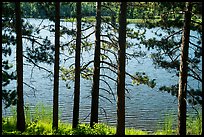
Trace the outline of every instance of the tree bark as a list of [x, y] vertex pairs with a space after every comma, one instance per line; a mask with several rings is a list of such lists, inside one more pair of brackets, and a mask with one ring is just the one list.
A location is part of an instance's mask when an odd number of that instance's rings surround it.
[[187, 2], [186, 5], [187, 10], [185, 13], [185, 20], [183, 30], [182, 39], [181, 52], [180, 65], [179, 82], [178, 100], [178, 134], [181, 135], [186, 135], [186, 100], [187, 82], [188, 62], [188, 56], [189, 44], [190, 30], [191, 14], [192, 8], [192, 4], [189, 2]]
[[119, 23], [119, 45], [118, 58], [119, 62], [118, 67], [118, 75], [117, 92], [117, 125], [116, 134], [119, 135], [125, 135], [125, 62], [126, 44], [126, 22], [127, 6], [127, 2], [121, 2], [120, 6]]
[[81, 40], [81, 2], [77, 2], [77, 7], [76, 11], [77, 15], [77, 35], [76, 42], [75, 59], [75, 79], [74, 96], [74, 100], [73, 115], [73, 119], [72, 128], [76, 128], [79, 122], [79, 110], [80, 94], [80, 56]]
[[94, 123], [98, 123], [98, 113], [99, 91], [99, 85], [100, 69], [100, 41], [101, 25], [101, 2], [97, 2], [96, 11], [97, 11], [96, 16], [96, 24], [95, 31], [96, 29], [95, 36], [95, 45], [94, 62], [94, 73], [93, 78], [92, 95], [91, 112], [90, 127], [93, 127], [94, 125]]
[[17, 77], [17, 129], [22, 132], [25, 131], [25, 122], [24, 107], [23, 90], [23, 54], [22, 37], [22, 26], [21, 17], [20, 2], [16, 2], [15, 5], [16, 23], [16, 38], [17, 46], [16, 53], [17, 61], [16, 59]]
[[58, 106], [59, 90], [59, 52], [60, 42], [59, 44], [60, 36], [60, 2], [56, 2], [55, 5], [55, 56], [54, 73], [54, 85], [53, 104], [53, 129], [58, 129]]

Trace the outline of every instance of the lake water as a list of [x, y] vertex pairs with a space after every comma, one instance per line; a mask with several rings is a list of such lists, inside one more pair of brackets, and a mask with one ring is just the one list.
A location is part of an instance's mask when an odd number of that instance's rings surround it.
[[[152, 65], [152, 61], [150, 57], [145, 57], [147, 58], [139, 59], [140, 63], [135, 59], [129, 60], [126, 67], [126, 71], [130, 73], [139, 72], [144, 72], [152, 78], [156, 79], [157, 84], [155, 88], [151, 89], [145, 85], [141, 85], [125, 86], [129, 89], [129, 93], [126, 93], [126, 127], [132, 127], [138, 129], [150, 131], [154, 131], [163, 127], [165, 116], [171, 114], [174, 120], [174, 127], [177, 123], [177, 98], [174, 96], [172, 96], [168, 93], [159, 91], [159, 87], [163, 85], [168, 85], [178, 83], [178, 78], [164, 69], [157, 69]], [[46, 104], [44, 105], [49, 106], [52, 111], [53, 95], [53, 84], [54, 82], [52, 77], [48, 77], [48, 73], [41, 69], [40, 71], [37, 67], [29, 66], [24, 58], [24, 82], [25, 82], [35, 88], [35, 91], [24, 84], [24, 94], [25, 104], [30, 106], [32, 112], [34, 113], [34, 106], [40, 102]], [[67, 89], [65, 81], [60, 80], [59, 85], [59, 105], [60, 117], [61, 121], [66, 122], [72, 122], [73, 98], [74, 84], [73, 82], [69, 83], [71, 88]], [[116, 109], [116, 102], [113, 97], [102, 90], [100, 90], [100, 94], [105, 96], [113, 102], [111, 103], [108, 101], [101, 98], [99, 104], [99, 121], [107, 124], [115, 126], [117, 118]], [[80, 87], [81, 91], [80, 96], [80, 122], [85, 123], [89, 123], [90, 119], [91, 103], [91, 91], [92, 81], [88, 80], [81, 79], [81, 83]], [[83, 52], [81, 62], [87, 62], [94, 58], [93, 51], [87, 52]], [[67, 67], [74, 62], [74, 58], [69, 60], [65, 62], [66, 57], [62, 55], [60, 57], [61, 61], [60, 65]], [[46, 30], [41, 30], [40, 35], [44, 37], [48, 36], [54, 44], [54, 34]], [[68, 28], [75, 28], [75, 24], [68, 22], [61, 22], [61, 25], [65, 26]], [[37, 26], [41, 23], [41, 19], [28, 19], [28, 21]], [[62, 42], [70, 41], [71, 37], [63, 34], [64, 37], [59, 40]], [[7, 115], [11, 115], [10, 108], [5, 110], [2, 106], [3, 116]], [[41, 66], [45, 67], [49, 70], [53, 71], [54, 65], [40, 64]], [[114, 78], [118, 77], [111, 72], [102, 70], [101, 73], [104, 73]], [[188, 104], [187, 108], [188, 114], [195, 114], [195, 111]], [[115, 96], [116, 98], [116, 85], [109, 80], [107, 80], [110, 84], [114, 91]], [[44, 20], [40, 26], [55, 24], [47, 20]], [[155, 34], [150, 31], [155, 30], [153, 29], [147, 31], [147, 37], [150, 38]], [[7, 88], [16, 88], [16, 81], [13, 81]], [[15, 48], [13, 54], [9, 59], [15, 64]], [[137, 50], [137, 47], [132, 47], [125, 52], [129, 53], [133, 51], [133, 50]], [[94, 30], [93, 26], [92, 28], [88, 29], [84, 34], [87, 35]], [[189, 82], [194, 86], [200, 86], [202, 85], [193, 81]], [[29, 41], [24, 40], [23, 42], [25, 47], [30, 45]], [[129, 77], [126, 77], [126, 83], [132, 84]], [[94, 43], [94, 34], [90, 36], [90, 40]], [[133, 24], [129, 24], [128, 27], [135, 29]], [[101, 81], [101, 87], [105, 84]], [[129, 41], [137, 42], [134, 39]], [[64, 51], [65, 55], [67, 53], [65, 49]], [[148, 54], [149, 54], [153, 51], [149, 51]], [[31, 74], [33, 70], [33, 74]], [[144, 48], [141, 49], [145, 50]]]

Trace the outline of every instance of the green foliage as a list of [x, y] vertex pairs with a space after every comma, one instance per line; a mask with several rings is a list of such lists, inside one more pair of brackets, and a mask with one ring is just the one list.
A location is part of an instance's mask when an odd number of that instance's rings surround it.
[[14, 12], [15, 6], [14, 8], [14, 3], [7, 2], [3, 2], [2, 5], [2, 98], [4, 105], [5, 103], [5, 108], [6, 108], [12, 105], [16, 105], [17, 102], [16, 97], [16, 91], [15, 89], [9, 90], [11, 89], [6, 89], [6, 86], [10, 84], [13, 80], [16, 80], [16, 73], [13, 69], [13, 64], [10, 63], [8, 59], [8, 57], [12, 55], [13, 54], [12, 47], [13, 46], [15, 45], [16, 41], [16, 40], [13, 33], [15, 24], [13, 19], [14, 17]]
[[167, 134], [168, 135], [175, 134], [176, 133], [174, 129], [173, 131], [173, 120], [172, 115], [168, 115], [167, 117], [166, 115], [164, 122], [163, 133]]
[[[6, 86], [10, 84], [12, 81], [16, 80], [16, 70], [12, 70], [13, 68], [13, 64], [11, 64], [8, 60], [9, 56], [13, 55], [14, 54], [12, 46], [16, 46], [15, 25], [15, 17], [13, 13], [15, 12], [14, 9], [15, 9], [14, 4], [13, 2], [6, 2], [2, 3], [2, 51], [4, 58], [3, 56], [2, 65], [2, 84], [3, 88], [2, 92], [2, 96], [3, 104], [4, 102], [6, 108], [12, 105], [16, 105], [17, 101], [17, 96], [16, 89], [7, 89]], [[25, 21], [22, 18], [22, 32], [23, 38], [25, 38], [31, 41], [32, 45], [32, 47], [27, 47], [26, 51], [28, 56], [27, 57], [27, 61], [33, 63], [42, 62], [51, 64], [53, 61], [53, 53], [54, 49], [50, 42], [47, 38], [43, 39], [43, 44], [41, 44], [37, 48], [36, 43], [40, 44], [39, 43], [36, 38], [35, 36], [35, 38], [31, 36], [34, 32], [34, 28], [30, 23]], [[31, 7], [32, 5], [34, 3], [31, 3]], [[23, 4], [20, 6], [24, 6]], [[23, 11], [25, 10], [20, 10]]]
[[134, 76], [133, 78], [132, 76], [133, 82], [132, 80], [133, 84], [139, 85], [142, 84], [144, 84], [152, 88], [154, 88], [156, 84], [155, 81], [155, 79], [151, 80], [149, 78], [145, 73], [146, 72], [136, 72]]
[[[44, 115], [37, 119], [33, 119], [32, 121], [27, 121], [29, 119], [26, 119], [26, 124], [27, 123], [25, 131], [21, 133], [21, 132], [17, 131], [16, 126], [16, 115], [14, 111], [13, 116], [5, 117], [2, 118], [2, 134], [5, 135], [115, 135], [116, 133], [116, 127], [109, 126], [103, 123], [99, 123], [95, 124], [93, 128], [90, 128], [90, 125], [88, 124], [83, 123], [79, 124], [77, 128], [73, 129], [72, 130], [72, 125], [69, 123], [63, 123], [59, 121], [59, 123], [58, 130], [52, 130], [51, 114], [49, 116], [41, 111], [41, 113], [38, 112], [39, 107], [34, 111], [39, 115]], [[133, 128], [126, 128], [125, 130], [125, 134], [128, 135], [176, 135], [177, 131], [173, 127], [173, 123], [174, 121], [171, 115], [167, 115], [165, 118], [164, 123], [162, 130], [158, 130], [152, 133], [147, 132], [147, 131], [138, 130]], [[192, 135], [200, 135], [202, 132], [202, 115], [200, 114], [199, 116], [195, 117], [188, 117], [187, 120], [187, 134]], [[49, 117], [47, 120], [44, 118]]]
[[[182, 31], [184, 16], [184, 12], [182, 12], [185, 8], [185, 3], [167, 2], [158, 2], [156, 6], [158, 10], [158, 14], [161, 20], [155, 23], [151, 22], [148, 22], [148, 20], [144, 19], [144, 23], [143, 25], [149, 28], [154, 28], [160, 26], [158, 30], [154, 31], [155, 37], [147, 39], [145, 38], [141, 40], [140, 44], [144, 44], [148, 50], [154, 50], [154, 52], [150, 54], [156, 68], [163, 68], [170, 72], [175, 74], [175, 76], [179, 77], [180, 59], [180, 47], [182, 40]], [[191, 30], [197, 31], [199, 33], [195, 34], [191, 33], [190, 36], [189, 52], [188, 65], [188, 77], [191, 78], [199, 83], [202, 83], [202, 79], [200, 75], [202, 70], [200, 67], [200, 62], [201, 64], [202, 57], [201, 53], [202, 49], [201, 41], [202, 33], [200, 30], [202, 20], [200, 20], [200, 11], [198, 11], [197, 14], [192, 13], [191, 24]], [[202, 97], [201, 95], [202, 91], [200, 87], [192, 89], [193, 88], [189, 86], [187, 90], [188, 102], [194, 105], [198, 104], [202, 104]], [[174, 96], [178, 96], [178, 84], [165, 86], [160, 87], [160, 91], [166, 91]], [[195, 8], [200, 9], [199, 3], [193, 3], [193, 12], [196, 13]], [[160, 33], [164, 31], [164, 34]]]
[[[23, 10], [24, 16], [22, 17], [33, 18], [46, 18], [49, 16], [51, 20], [54, 20], [54, 13], [53, 11], [55, 10], [52, 2], [40, 2], [42, 3], [36, 2], [22, 2], [22, 4], [21, 6]], [[76, 2], [61, 2], [61, 6], [60, 15], [62, 18], [69, 18], [77, 16], [75, 10], [76, 12], [75, 5], [76, 7]], [[93, 2], [82, 2], [82, 10], [83, 16], [95, 16], [95, 3]]]
[[125, 131], [125, 135], [148, 135], [148, 132], [140, 130], [137, 130], [133, 128], [126, 128]]
[[[42, 120], [46, 122], [50, 122], [52, 119], [52, 112], [50, 108], [51, 107], [46, 106], [41, 102], [39, 102], [35, 107], [35, 112], [33, 116], [31, 117], [31, 121], [36, 120]], [[29, 109], [29, 106], [28, 107]], [[27, 115], [26, 116], [27, 118]]]
[[10, 117], [2, 118], [2, 130], [5, 131], [10, 132], [14, 130], [15, 128], [16, 130], [16, 121], [15, 117], [11, 116]]
[[26, 48], [27, 54], [27, 56], [30, 58], [26, 61], [30, 62], [34, 61], [36, 63], [41, 62], [50, 64], [54, 63], [54, 46], [48, 38], [47, 36], [44, 40], [43, 38], [43, 43], [39, 46], [34, 46], [35, 44], [33, 40], [32, 45], [32, 47], [28, 47]]
[[114, 127], [110, 127], [102, 123], [97, 123], [99, 124], [95, 124], [94, 127], [93, 131], [94, 135], [112, 135], [116, 133], [116, 129]]
[[[188, 116], [186, 121], [187, 133], [185, 134], [190, 135], [201, 135], [202, 131], [202, 114], [199, 114], [195, 116]], [[165, 118], [164, 123], [162, 130], [158, 130], [154, 133], [152, 134], [157, 135], [176, 135], [178, 131], [177, 132], [177, 128], [175, 129], [174, 130], [173, 124], [176, 120], [173, 119], [172, 115], [167, 114]]]
[[187, 117], [187, 135], [201, 135], [202, 133], [202, 113], [200, 114], [195, 117]]
[[61, 75], [62, 80], [67, 81], [65, 80], [70, 80], [74, 81], [74, 75], [73, 75], [75, 71], [75, 69], [73, 65], [68, 68], [63, 67], [65, 66], [60, 67]]
[[89, 125], [90, 124], [80, 124], [80, 126], [79, 124], [77, 128], [73, 130], [73, 135], [91, 135], [92, 131], [92, 130]]
[[[189, 104], [194, 105], [198, 105], [196, 104], [202, 105], [202, 90], [200, 89], [187, 89], [187, 100]], [[178, 86], [179, 86], [177, 83], [176, 85], [166, 86], [162, 86], [158, 89], [161, 91], [164, 91], [169, 93], [173, 96], [179, 97], [178, 96]]]

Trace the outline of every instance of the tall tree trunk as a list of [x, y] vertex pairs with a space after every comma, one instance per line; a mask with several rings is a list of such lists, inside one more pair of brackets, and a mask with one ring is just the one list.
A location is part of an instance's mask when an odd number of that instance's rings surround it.
[[[3, 3], [0, 4], [1, 12], [3, 11], [3, 6], [2, 5]], [[1, 57], [0, 60], [2, 65], [2, 50], [1, 50]], [[2, 124], [0, 125], [1, 132], [0, 135], [2, 135]], [[1, 99], [2, 100], [2, 92], [0, 93]], [[0, 106], [2, 106], [2, 101], [1, 101]], [[1, 40], [2, 40], [2, 33], [1, 33]], [[0, 121], [2, 121], [2, 117], [0, 118]], [[0, 71], [2, 72], [2, 66]], [[0, 113], [2, 114], [2, 108]], [[1, 26], [3, 26], [1, 21]], [[2, 49], [2, 44], [1, 44], [1, 49]], [[1, 87], [2, 87], [2, 82], [1, 82]], [[3, 79], [3, 76], [0, 77]], [[2, 81], [4, 81], [2, 80]]]
[[22, 132], [25, 131], [25, 122], [24, 107], [23, 90], [23, 54], [22, 37], [22, 26], [21, 17], [20, 2], [16, 2], [15, 5], [16, 23], [16, 39], [17, 45], [16, 54], [17, 58], [16, 62], [17, 74], [17, 129]]
[[74, 100], [73, 115], [73, 119], [72, 128], [76, 128], [79, 122], [79, 110], [80, 94], [80, 56], [81, 40], [81, 2], [77, 2], [77, 7], [76, 11], [77, 15], [77, 35], [76, 42], [75, 59], [75, 81], [74, 96]]
[[188, 62], [188, 55], [189, 45], [190, 27], [191, 18], [192, 4], [189, 2], [187, 2], [186, 5], [187, 10], [185, 13], [185, 19], [183, 31], [182, 38], [181, 52], [180, 65], [179, 82], [178, 100], [178, 134], [181, 135], [186, 135], [186, 100], [187, 82]]
[[120, 6], [119, 23], [119, 46], [118, 57], [119, 61], [118, 68], [118, 75], [117, 92], [117, 127], [116, 134], [119, 135], [125, 135], [125, 62], [126, 44], [126, 22], [127, 6], [127, 2], [121, 2]]
[[55, 56], [54, 73], [54, 83], [53, 104], [53, 129], [58, 129], [58, 105], [59, 89], [59, 50], [60, 44], [59, 46], [60, 42], [59, 44], [60, 36], [60, 2], [56, 2], [55, 5]]
[[100, 41], [101, 25], [101, 2], [97, 2], [96, 9], [96, 17], [95, 38], [95, 45], [94, 62], [94, 72], [93, 79], [92, 94], [91, 111], [90, 127], [93, 127], [94, 123], [98, 123], [98, 113], [99, 91], [99, 85], [100, 69]]

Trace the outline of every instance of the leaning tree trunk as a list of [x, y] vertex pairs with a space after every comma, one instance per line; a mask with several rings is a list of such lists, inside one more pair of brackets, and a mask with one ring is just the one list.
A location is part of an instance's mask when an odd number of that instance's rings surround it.
[[77, 35], [76, 42], [75, 59], [75, 79], [74, 96], [74, 100], [73, 115], [73, 119], [72, 128], [76, 128], [79, 122], [79, 110], [80, 94], [80, 56], [81, 40], [81, 2], [77, 2], [77, 10], [76, 8], [77, 16]]
[[17, 74], [17, 129], [22, 132], [25, 131], [25, 121], [24, 108], [23, 91], [23, 54], [22, 37], [22, 26], [21, 17], [20, 2], [16, 2], [15, 5], [16, 23], [16, 39], [17, 45], [16, 54], [17, 58], [16, 62]]
[[117, 127], [116, 134], [119, 135], [125, 135], [125, 62], [126, 44], [126, 19], [127, 7], [127, 3], [125, 2], [121, 2], [120, 7], [119, 24], [119, 45], [118, 58], [119, 62], [118, 67], [118, 75], [117, 92]]
[[93, 127], [94, 123], [98, 123], [98, 113], [99, 91], [99, 85], [100, 69], [100, 40], [101, 24], [101, 2], [97, 2], [96, 11], [97, 11], [96, 16], [95, 38], [95, 45], [94, 62], [94, 71], [93, 80], [92, 93], [92, 97], [91, 112], [90, 127]]
[[186, 3], [187, 10], [185, 13], [185, 20], [183, 30], [182, 38], [181, 53], [180, 65], [179, 82], [178, 100], [178, 134], [181, 135], [186, 135], [186, 100], [187, 82], [188, 62], [188, 56], [189, 44], [190, 28], [191, 18], [192, 4], [189, 2]]
[[54, 83], [53, 104], [53, 129], [58, 129], [58, 105], [59, 89], [59, 49], [60, 45], [59, 41], [60, 37], [60, 2], [56, 2], [55, 5], [55, 56], [54, 73]]

